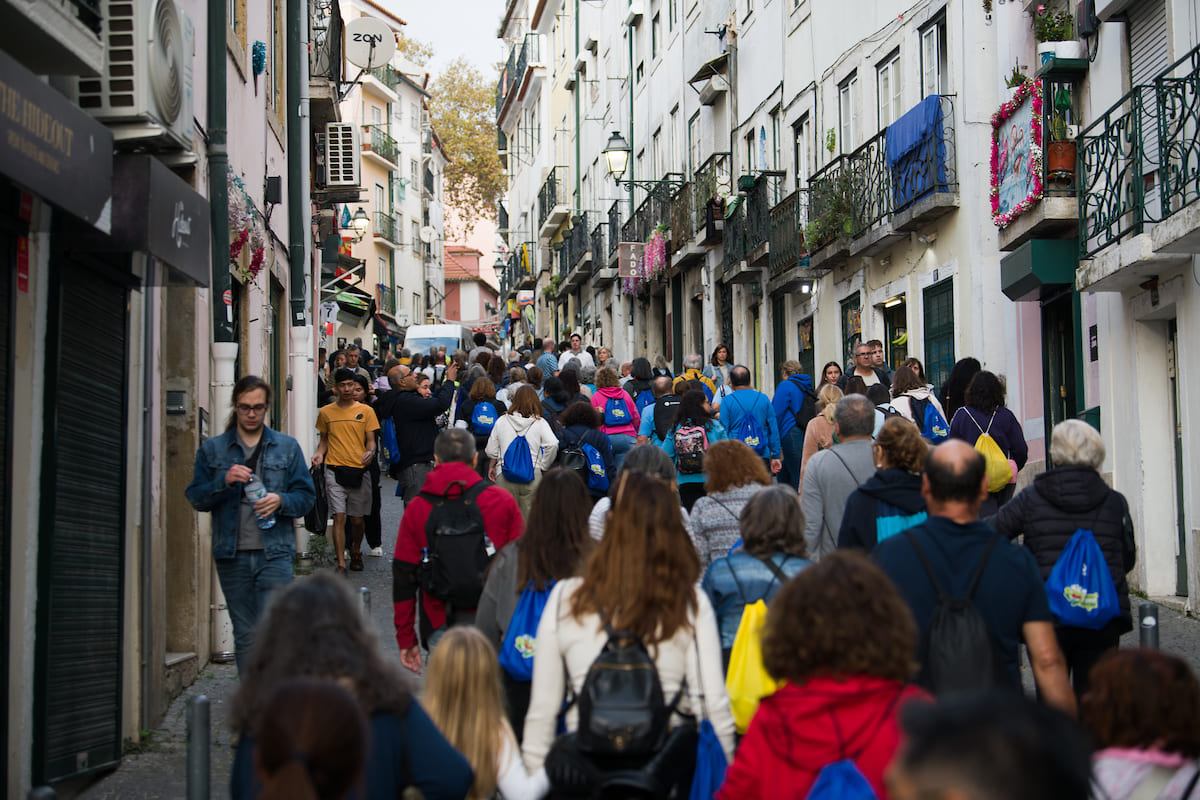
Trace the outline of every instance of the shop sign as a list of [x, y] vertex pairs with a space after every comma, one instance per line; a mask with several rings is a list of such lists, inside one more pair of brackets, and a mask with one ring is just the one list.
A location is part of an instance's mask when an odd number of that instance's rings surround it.
[[114, 169], [114, 221], [113, 240], [129, 251], [147, 252], [173, 268], [196, 285], [207, 286], [211, 280], [209, 201], [158, 160], [148, 155], [123, 155], [116, 159]]
[[109, 130], [6, 53], [0, 50], [0, 172], [55, 205], [108, 233], [112, 228], [111, 211], [113, 160], [113, 138]]

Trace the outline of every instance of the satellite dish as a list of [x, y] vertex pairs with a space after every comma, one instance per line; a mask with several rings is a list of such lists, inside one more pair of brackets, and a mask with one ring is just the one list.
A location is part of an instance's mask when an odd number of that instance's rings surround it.
[[427, 244], [432, 242], [436, 236], [436, 229], [431, 226], [423, 226], [420, 230], [419, 235], [422, 242]]
[[389, 63], [396, 50], [395, 36], [389, 26], [381, 20], [369, 17], [358, 17], [347, 23], [345, 29], [345, 58], [354, 65], [364, 69], [376, 69]]

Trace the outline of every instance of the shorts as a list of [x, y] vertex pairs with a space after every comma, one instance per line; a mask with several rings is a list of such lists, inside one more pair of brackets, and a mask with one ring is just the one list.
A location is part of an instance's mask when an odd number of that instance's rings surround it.
[[372, 482], [369, 474], [364, 474], [362, 482], [357, 489], [348, 489], [338, 484], [331, 468], [327, 465], [325, 469], [326, 490], [330, 514], [345, 514], [351, 517], [364, 517], [370, 514], [372, 501]]

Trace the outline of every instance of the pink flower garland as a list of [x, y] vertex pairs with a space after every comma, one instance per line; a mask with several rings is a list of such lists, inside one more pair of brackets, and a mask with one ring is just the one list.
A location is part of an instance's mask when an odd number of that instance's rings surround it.
[[[993, 129], [990, 162], [990, 193], [993, 223], [999, 228], [1003, 229], [1012, 223], [1015, 218], [1031, 209], [1043, 196], [1042, 169], [1042, 126], [1041, 121], [1043, 97], [1043, 85], [1040, 79], [1024, 83], [1016, 89], [1011, 100], [1003, 105], [993, 115], [991, 121]], [[1030, 145], [1029, 168], [1032, 174], [1032, 189], [1029, 195], [1018, 203], [1008, 213], [999, 213], [999, 129], [1017, 111], [1027, 98], [1032, 98], [1031, 141]]]
[[666, 242], [664, 234], [667, 230], [665, 224], [659, 224], [651, 235], [640, 258], [634, 268], [634, 276], [622, 279], [622, 293], [626, 295], [633, 295], [646, 283], [652, 278], [665, 271], [667, 264]]

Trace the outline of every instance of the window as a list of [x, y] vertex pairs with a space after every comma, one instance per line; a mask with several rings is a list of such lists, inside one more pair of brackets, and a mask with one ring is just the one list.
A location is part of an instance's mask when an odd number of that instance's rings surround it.
[[877, 69], [877, 85], [878, 123], [880, 130], [884, 129], [901, 116], [903, 112], [901, 101], [900, 55], [898, 49], [883, 60]]
[[635, 73], [635, 82], [640, 83], [644, 76], [644, 62], [638, 62]]
[[678, 20], [678, 4], [679, 0], [667, 0], [668, 6], [668, 30], [673, 30]]
[[421, 243], [420, 238], [420, 225], [418, 221], [414, 219], [411, 223], [411, 234], [410, 245], [413, 252], [419, 252]]
[[811, 125], [809, 117], [806, 113], [793, 126], [794, 137], [795, 185], [797, 189], [806, 187], [811, 167]]
[[370, 121], [371, 125], [374, 127], [382, 124], [382, 110], [378, 105], [372, 104], [369, 111]]
[[650, 178], [655, 179], [660, 178], [665, 170], [663, 169], [661, 128], [653, 132], [651, 147], [651, 169]]
[[857, 87], [858, 81], [856, 72], [853, 73], [839, 85], [838, 91], [839, 95], [838, 108], [840, 133], [839, 140], [839, 151], [844, 154], [851, 152], [854, 148], [855, 137], [857, 133]]
[[782, 143], [780, 133], [780, 109], [776, 108], [770, 113], [771, 141], [771, 168], [775, 170], [781, 169], [783, 165], [781, 150]]
[[410, 126], [413, 131], [420, 131], [420, 111], [417, 103], [410, 103]]
[[954, 327], [953, 288], [952, 279], [947, 279], [925, 289], [923, 295], [924, 313], [925, 365], [927, 380], [940, 387], [947, 378], [954, 363]]
[[752, 127], [750, 131], [745, 137], [745, 156], [743, 172], [748, 173], [755, 171], [757, 167], [755, 140], [755, 131]]
[[697, 111], [690, 119], [688, 123], [688, 152], [689, 158], [688, 171], [689, 175], [693, 174], [699, 169], [701, 162], [701, 149], [699, 116], [701, 112]]
[[652, 20], [651, 29], [651, 59], [657, 57], [658, 51], [662, 36], [661, 31], [661, 14], [655, 13]]
[[416, 159], [410, 158], [410, 183], [416, 188], [419, 184], [419, 178], [418, 163]]
[[668, 130], [668, 148], [667, 155], [668, 161], [666, 171], [674, 171], [679, 170], [680, 166], [679, 135], [679, 120], [678, 105], [670, 111]]
[[753, 4], [753, 0], [744, 0], [743, 16], [747, 17], [753, 12], [754, 8]]
[[421, 309], [421, 295], [416, 292], [412, 292], [412, 320], [415, 322], [424, 318]]
[[932, 94], [946, 94], [949, 89], [946, 79], [948, 72], [946, 60], [947, 45], [945, 20], [943, 16], [920, 31], [921, 51], [921, 94], [922, 98]]
[[284, 36], [286, 21], [283, 0], [273, 0], [271, 7], [271, 40], [268, 57], [269, 61], [267, 66], [269, 83], [267, 98], [268, 107], [274, 111], [276, 120], [283, 126], [285, 111], [284, 106], [285, 82], [286, 78]]
[[388, 195], [384, 186], [380, 184], [375, 184], [374, 201], [376, 211], [382, 213], [387, 213], [389, 206], [387, 200]]

